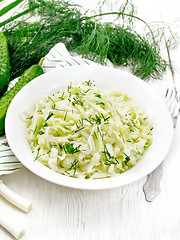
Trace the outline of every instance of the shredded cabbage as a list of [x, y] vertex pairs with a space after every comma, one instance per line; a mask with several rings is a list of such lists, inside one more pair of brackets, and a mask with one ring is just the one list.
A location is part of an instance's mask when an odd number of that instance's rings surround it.
[[152, 141], [152, 125], [149, 119], [142, 109], [136, 106], [128, 96], [116, 90], [112, 90], [108, 91], [97, 88], [91, 80], [72, 86], [72, 82], [63, 92], [58, 92], [52, 95], [48, 95], [44, 96], [34, 104], [34, 111], [30, 114], [25, 112], [26, 132], [26, 137], [31, 147], [34, 158], [52, 170], [64, 175], [78, 178], [89, 179], [105, 178], [121, 174], [136, 164]]

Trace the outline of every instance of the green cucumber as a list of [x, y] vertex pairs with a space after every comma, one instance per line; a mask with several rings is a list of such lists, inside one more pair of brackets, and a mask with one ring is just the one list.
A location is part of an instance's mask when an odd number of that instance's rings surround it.
[[7, 88], [8, 84], [9, 84], [10, 74], [10, 60], [8, 48], [7, 42], [6, 38], [2, 32], [0, 32], [0, 94], [4, 93]]
[[12, 100], [19, 91], [28, 83], [32, 80], [37, 77], [43, 73], [43, 68], [42, 70], [41, 64], [37, 64], [32, 66], [24, 72], [15, 85], [15, 86], [10, 89], [6, 94], [1, 97], [0, 102], [0, 135], [3, 135], [5, 132], [5, 117], [9, 106]]

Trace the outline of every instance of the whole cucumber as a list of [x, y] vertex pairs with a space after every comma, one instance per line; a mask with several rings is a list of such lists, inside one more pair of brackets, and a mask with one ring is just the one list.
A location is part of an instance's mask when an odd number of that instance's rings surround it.
[[5, 117], [9, 106], [12, 100], [19, 91], [29, 82], [43, 73], [43, 69], [42, 69], [41, 65], [37, 64], [32, 66], [24, 72], [15, 85], [15, 86], [10, 89], [6, 94], [1, 97], [0, 102], [0, 135], [3, 135], [5, 132]]
[[6, 38], [2, 32], [0, 32], [0, 95], [2, 95], [5, 91], [6, 90], [9, 83], [10, 75], [10, 59], [9, 55], [8, 46]]

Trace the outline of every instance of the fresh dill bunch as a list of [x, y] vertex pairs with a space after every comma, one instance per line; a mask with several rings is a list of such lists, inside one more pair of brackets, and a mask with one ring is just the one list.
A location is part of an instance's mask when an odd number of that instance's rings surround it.
[[[157, 42], [165, 47], [165, 43], [164, 39], [166, 39], [168, 46], [171, 49], [176, 49], [178, 46], [180, 42], [180, 37], [178, 33], [179, 31], [179, 24], [178, 22], [170, 23], [162, 21], [160, 22], [154, 21], [156, 22], [151, 22], [149, 25], [153, 32], [154, 37], [156, 41]], [[148, 37], [150, 35], [149, 31], [148, 33]]]
[[32, 22], [24, 21], [16, 21], [6, 25], [4, 29], [4, 33], [7, 39], [8, 40], [11, 64], [11, 80], [18, 76], [26, 69], [34, 63], [38, 63], [41, 58], [45, 56], [56, 43], [61, 42], [66, 43], [71, 37], [79, 26], [80, 18], [80, 12], [77, 7], [65, 1], [51, 1], [51, 2], [43, 0], [33, 1], [35, 0], [29, 0], [30, 8], [35, 4], [39, 3], [40, 4], [36, 12], [33, 11], [31, 14], [37, 20]]
[[[125, 27], [130, 26], [131, 26], [132, 29], [134, 26], [134, 21], [135, 19], [131, 16], [135, 16], [137, 15], [137, 11], [136, 7], [132, 2], [131, 0], [120, 0], [122, 1], [116, 0], [111, 1], [107, 0], [99, 0], [97, 12], [99, 12], [99, 14], [102, 14], [108, 12], [117, 12], [121, 13], [121, 15], [115, 14], [113, 17], [111, 14], [110, 18], [106, 22], [109, 20], [109, 21], [118, 23]], [[129, 13], [128, 14], [128, 15], [125, 14]], [[101, 19], [104, 20], [104, 18]], [[113, 18], [114, 16], [114, 20]]]
[[178, 46], [180, 42], [179, 33], [178, 35], [179, 30], [179, 26], [178, 22], [176, 22], [172, 24], [165, 22], [163, 20], [160, 22], [155, 22], [151, 23], [151, 29], [153, 29], [154, 36], [157, 42], [161, 43], [161, 47], [165, 48], [167, 56], [168, 62], [168, 66], [171, 73], [174, 85], [175, 90], [176, 88], [175, 73], [176, 67], [174, 62], [172, 61], [171, 56], [171, 50], [175, 50]]
[[[152, 31], [148, 38], [141, 36], [133, 30], [132, 25], [133, 19], [139, 20], [146, 24], [145, 22], [132, 14], [132, 7], [130, 12], [126, 12], [127, 6], [122, 7], [120, 12], [114, 12], [102, 13], [88, 17], [86, 13], [82, 13], [80, 6], [74, 4], [68, 1], [60, 0], [29, 0], [29, 8], [37, 7], [31, 14], [36, 19], [33, 23], [26, 21], [14, 21], [4, 27], [4, 33], [8, 40], [11, 59], [11, 79], [18, 76], [31, 65], [38, 62], [41, 58], [45, 56], [56, 43], [63, 42], [69, 51], [80, 54], [84, 57], [98, 62], [105, 65], [108, 59], [115, 65], [129, 68], [133, 74], [145, 80], [152, 78], [157, 79], [161, 78], [166, 70], [167, 65], [166, 61], [162, 59], [159, 44], [154, 41], [154, 37]], [[102, 22], [98, 19], [106, 15], [111, 15], [123, 18], [126, 23], [121, 25], [108, 22]]]
[[82, 40], [80, 45], [74, 44], [70, 46], [67, 45], [70, 49], [81, 54], [86, 58], [96, 61], [100, 62], [101, 64], [106, 63], [106, 59], [109, 59], [115, 65], [129, 68], [133, 74], [145, 80], [149, 79], [150, 77], [154, 79], [160, 78], [165, 71], [167, 65], [166, 61], [161, 58], [160, 51], [159, 47], [153, 44], [149, 44], [147, 40], [131, 30], [132, 29], [125, 28], [108, 23], [101, 24], [91, 21], [82, 25], [81, 32]]

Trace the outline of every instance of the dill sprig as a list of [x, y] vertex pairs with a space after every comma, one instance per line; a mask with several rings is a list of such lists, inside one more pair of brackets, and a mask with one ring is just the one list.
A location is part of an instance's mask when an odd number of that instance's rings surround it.
[[48, 98], [53, 104], [52, 107], [52, 109], [55, 109], [55, 105], [56, 106], [54, 101], [49, 95]]
[[74, 143], [67, 143], [62, 147], [64, 147], [64, 151], [67, 153], [72, 154], [79, 152], [81, 151], [79, 149], [81, 145], [79, 145], [76, 147], [74, 147]]
[[72, 105], [75, 106], [73, 105], [78, 105], [83, 106], [83, 102], [82, 99], [78, 99], [78, 101], [74, 96], [73, 98]]
[[130, 157], [125, 153], [123, 152], [125, 156], [125, 158], [124, 163], [128, 163], [130, 161]]
[[104, 151], [101, 152], [104, 154], [105, 158], [105, 165], [109, 165], [110, 167], [111, 164], [115, 164], [119, 163], [116, 157], [111, 155], [107, 148], [106, 143], [104, 146]]
[[[4, 25], [3, 32], [8, 40], [11, 59], [11, 80], [18, 76], [26, 69], [33, 64], [39, 62], [40, 59], [45, 56], [56, 43], [63, 42], [66, 46], [68, 50], [80, 54], [84, 57], [98, 62], [105, 65], [108, 58], [114, 65], [128, 67], [133, 74], [140, 77], [145, 80], [152, 78], [156, 79], [161, 78], [166, 69], [167, 65], [166, 61], [162, 59], [159, 45], [154, 39], [153, 33], [150, 26], [148, 38], [137, 33], [132, 26], [133, 19], [143, 22], [147, 26], [149, 25], [137, 16], [132, 11], [128, 12], [128, 1], [120, 8], [118, 12], [100, 13], [96, 15], [89, 16], [85, 13], [81, 13], [80, 7], [68, 1], [60, 0], [29, 0], [29, 10], [36, 6], [36, 10], [31, 11], [31, 15], [38, 16], [37, 20], [33, 23], [26, 21], [13, 21], [9, 24]], [[101, 17], [108, 15], [120, 17], [127, 23], [120, 25], [108, 22], [102, 23], [98, 17]]]
[[40, 152], [39, 154], [40, 150], [40, 146], [37, 150], [37, 152], [36, 156], [34, 160], [35, 162], [40, 156]]
[[72, 169], [74, 170], [74, 175], [76, 173], [77, 165], [77, 164], [79, 161], [80, 160], [76, 159], [71, 163], [71, 166], [69, 170], [73, 170]]
[[49, 120], [54, 114], [53, 112], [49, 112], [49, 113], [45, 121]]

